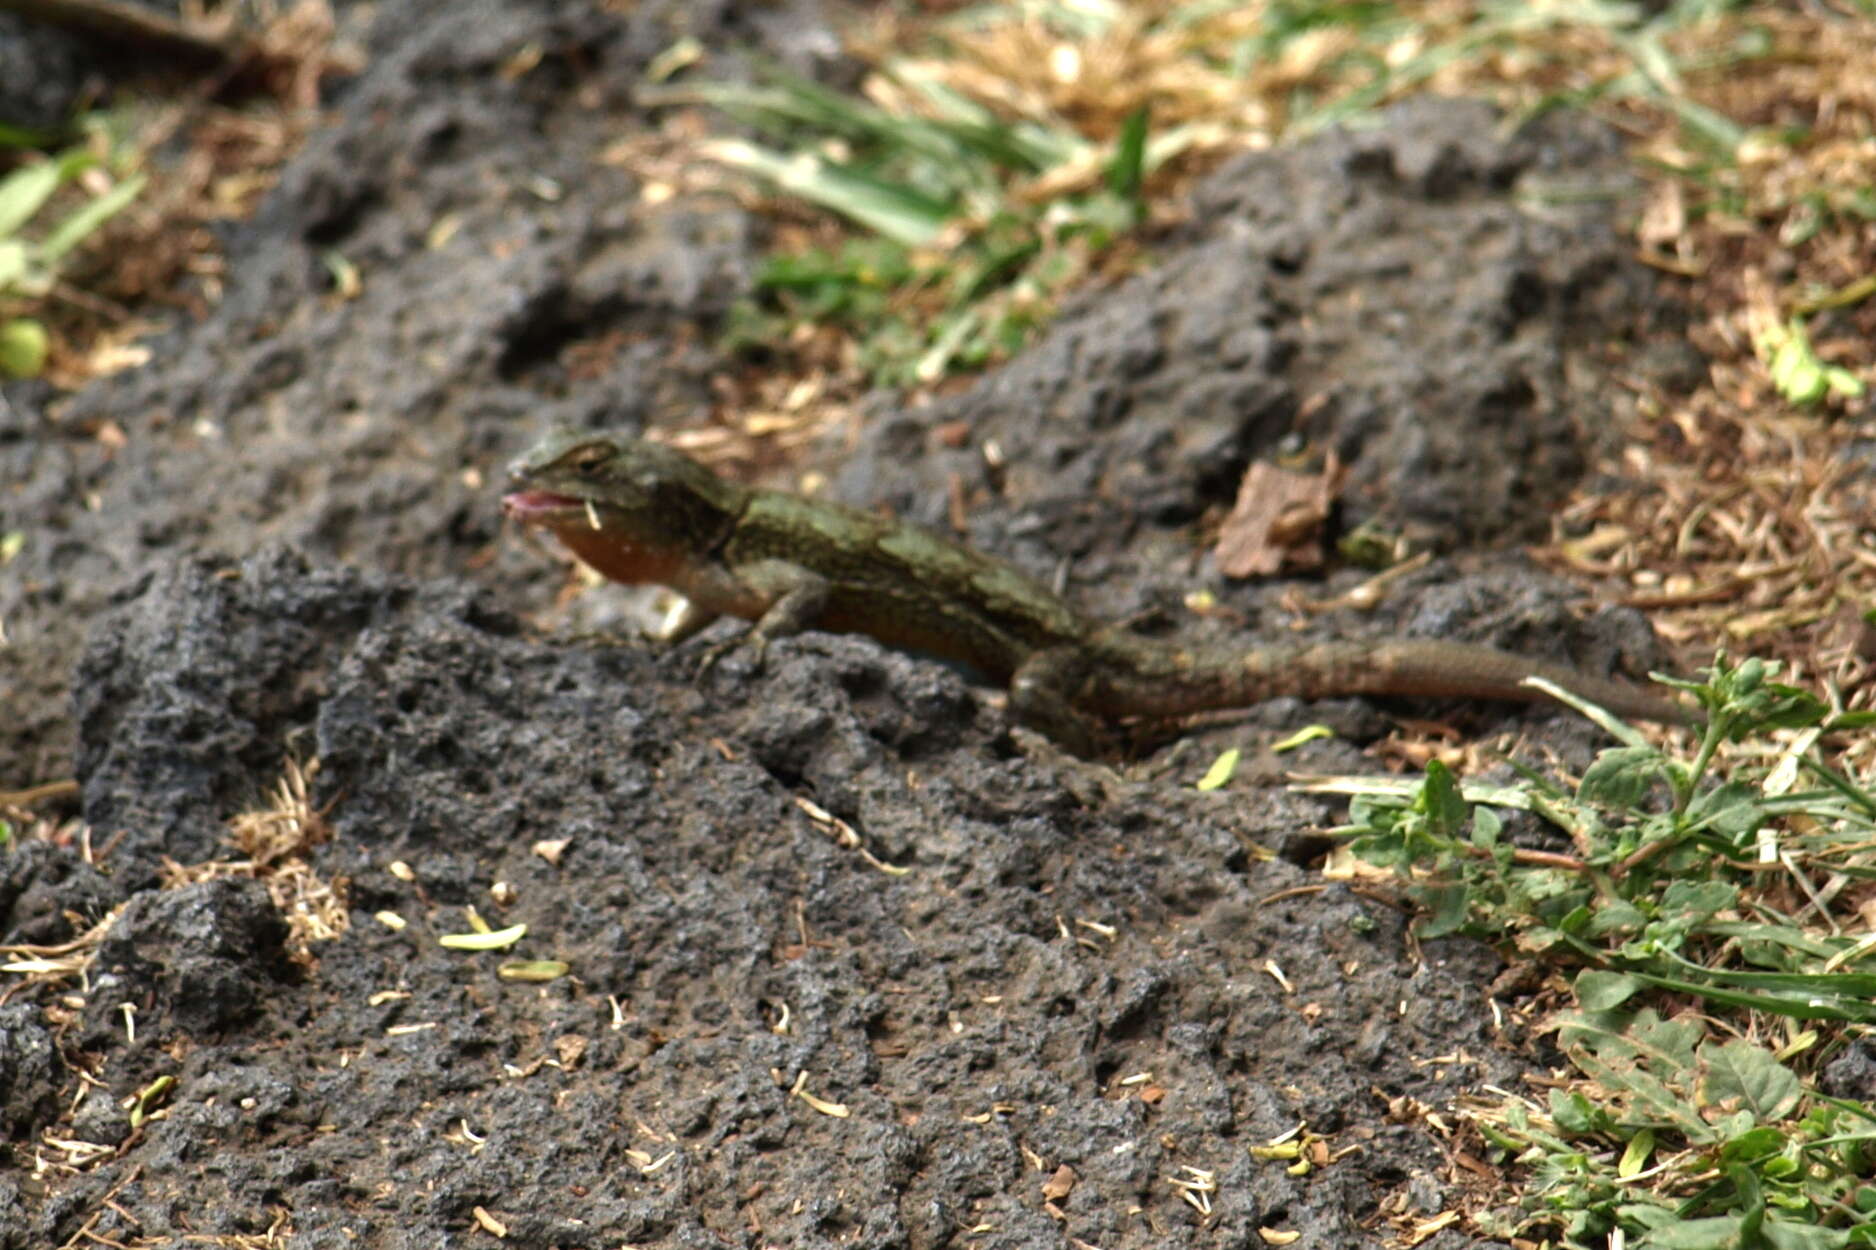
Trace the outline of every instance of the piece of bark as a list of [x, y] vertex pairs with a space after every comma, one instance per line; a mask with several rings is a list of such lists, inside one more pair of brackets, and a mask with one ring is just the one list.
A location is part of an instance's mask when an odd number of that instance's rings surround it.
[[1046, 1201], [1055, 1203], [1067, 1197], [1073, 1188], [1078, 1178], [1074, 1170], [1064, 1163], [1059, 1166], [1051, 1178], [1042, 1185], [1041, 1192]]

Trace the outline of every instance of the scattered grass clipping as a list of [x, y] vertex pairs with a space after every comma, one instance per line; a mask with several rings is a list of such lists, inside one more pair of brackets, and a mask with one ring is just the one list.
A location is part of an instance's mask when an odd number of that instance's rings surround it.
[[438, 941], [440, 945], [450, 949], [472, 951], [481, 951], [505, 949], [515, 944], [528, 933], [528, 926], [524, 923], [497, 930], [439, 935]]

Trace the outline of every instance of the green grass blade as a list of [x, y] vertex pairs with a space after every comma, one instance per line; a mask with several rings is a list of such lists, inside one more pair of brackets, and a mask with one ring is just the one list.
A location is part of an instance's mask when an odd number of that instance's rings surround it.
[[29, 150], [49, 146], [57, 141], [57, 132], [49, 130], [40, 130], [23, 127], [8, 123], [0, 122], [0, 148], [10, 149]]
[[124, 180], [104, 194], [93, 199], [69, 216], [47, 236], [40, 248], [42, 261], [48, 265], [56, 264], [61, 258], [136, 198], [146, 184], [148, 177], [140, 174]]
[[1105, 171], [1108, 186], [1112, 191], [1137, 205], [1144, 185], [1148, 130], [1148, 111], [1143, 105], [1128, 116], [1117, 139], [1114, 152]]
[[0, 240], [12, 236], [41, 209], [68, 176], [61, 161], [48, 160], [31, 164], [16, 170], [0, 183]]
[[1876, 1004], [1864, 999], [1833, 996], [1827, 999], [1813, 994], [1757, 993], [1659, 975], [1631, 969], [1628, 974], [1656, 988], [1693, 995], [1712, 1003], [1776, 1014], [1796, 1019], [1862, 1023], [1876, 1022]]
[[1819, 762], [1805, 757], [1800, 762], [1822, 781], [1867, 815], [1876, 817], [1876, 800], [1845, 777]]
[[8, 292], [22, 285], [33, 270], [30, 252], [26, 244], [18, 240], [0, 237], [0, 293]]
[[1876, 975], [1846, 972], [1808, 973], [1756, 972], [1706, 968], [1665, 950], [1662, 955], [1671, 962], [1718, 984], [1816, 997], [1843, 997], [1876, 999]]
[[951, 205], [899, 184], [889, 183], [807, 154], [788, 156], [741, 141], [721, 140], [703, 145], [702, 151], [710, 158], [768, 180], [778, 188], [839, 213], [908, 247], [931, 246], [955, 213]]
[[888, 140], [899, 127], [900, 121], [859, 99], [793, 79], [770, 85], [717, 82], [696, 82], [671, 86], [643, 87], [637, 92], [639, 103], [654, 107], [682, 104], [701, 104], [718, 108], [765, 132], [779, 136], [796, 129], [822, 134], [832, 133], [856, 141]]
[[893, 79], [923, 97], [938, 116], [930, 123], [979, 155], [1007, 167], [1035, 173], [1083, 160], [1091, 145], [1067, 127], [1053, 129], [1028, 121], [1008, 121], [952, 88], [915, 63], [899, 62], [890, 67]]

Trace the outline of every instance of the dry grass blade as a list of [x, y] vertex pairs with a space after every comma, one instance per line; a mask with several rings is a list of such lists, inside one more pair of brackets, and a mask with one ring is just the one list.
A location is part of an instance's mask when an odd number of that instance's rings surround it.
[[0, 990], [0, 1007], [18, 990], [34, 985], [62, 983], [83, 978], [95, 957], [97, 948], [125, 907], [122, 904], [94, 923], [77, 937], [64, 943], [36, 945], [30, 944], [0, 945], [0, 973], [10, 973], [24, 978]]
[[342, 878], [328, 883], [314, 872], [307, 860], [312, 850], [333, 836], [322, 811], [311, 806], [308, 789], [310, 780], [317, 770], [317, 761], [311, 761], [303, 768], [290, 760], [267, 809], [237, 815], [230, 825], [232, 842], [248, 857], [289, 927], [288, 947], [298, 959], [308, 958], [311, 943], [336, 939], [349, 925]]
[[319, 764], [311, 760], [303, 767], [290, 759], [266, 807], [242, 813], [230, 820], [230, 840], [244, 858], [237, 860], [217, 860], [185, 867], [171, 863], [166, 866], [166, 884], [173, 885], [232, 876], [247, 876], [261, 881], [288, 926], [288, 951], [299, 963], [311, 962], [313, 944], [338, 938], [349, 927], [344, 878], [325, 881], [308, 863], [312, 851], [333, 836], [322, 812], [311, 804], [309, 786]]

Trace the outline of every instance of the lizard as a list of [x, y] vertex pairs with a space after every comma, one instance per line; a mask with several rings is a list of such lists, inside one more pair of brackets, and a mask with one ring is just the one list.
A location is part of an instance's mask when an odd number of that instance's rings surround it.
[[622, 433], [564, 432], [549, 435], [510, 466], [511, 491], [502, 498], [506, 517], [550, 532], [585, 564], [617, 583], [666, 585], [689, 601], [665, 637], [678, 642], [725, 614], [755, 622], [748, 636], [759, 660], [768, 640], [810, 629], [867, 634], [886, 644], [963, 664], [1006, 686], [1012, 715], [1081, 754], [1091, 753], [1105, 723], [1136, 720], [1167, 721], [1213, 710], [1245, 707], [1282, 695], [1312, 698], [1346, 695], [1453, 697], [1539, 703], [1547, 697], [1521, 680], [1542, 677], [1622, 717], [1680, 724], [1688, 718], [1680, 703], [1626, 682], [1583, 674], [1568, 666], [1468, 642], [1420, 639], [1309, 642], [1258, 646], [1195, 645], [1150, 637], [1091, 616], [1011, 565], [910, 523], [843, 505], [735, 483], [666, 445]]

